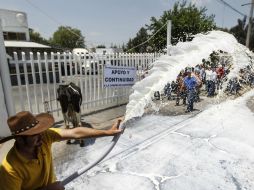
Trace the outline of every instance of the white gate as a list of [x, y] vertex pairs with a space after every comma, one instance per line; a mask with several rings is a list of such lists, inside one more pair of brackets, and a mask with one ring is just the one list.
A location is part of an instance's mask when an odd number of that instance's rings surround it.
[[23, 110], [28, 110], [33, 113], [48, 112], [52, 112], [57, 120], [63, 117], [59, 114], [60, 106], [56, 99], [57, 89], [59, 84], [72, 82], [79, 86], [81, 89], [83, 97], [83, 101], [81, 113], [84, 114], [118, 105], [127, 103], [131, 88], [132, 87], [112, 88], [103, 88], [103, 81], [104, 65], [107, 64], [116, 66], [133, 67], [137, 68], [137, 77], [136, 81], [141, 80], [143, 74], [150, 64], [156, 60], [156, 54], [115, 54], [101, 55], [97, 54], [75, 55], [68, 53], [35, 54], [31, 53], [27, 55], [23, 53], [19, 56], [15, 52], [12, 59], [9, 64], [10, 74], [12, 86], [13, 101], [16, 112]]

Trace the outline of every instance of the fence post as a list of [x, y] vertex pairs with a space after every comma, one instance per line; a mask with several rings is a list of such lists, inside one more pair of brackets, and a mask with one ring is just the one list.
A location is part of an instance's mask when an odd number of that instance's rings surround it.
[[4, 41], [2, 26], [2, 22], [0, 18], [0, 74], [2, 82], [3, 89], [4, 95], [4, 100], [6, 105], [8, 117], [15, 114], [14, 107], [12, 100], [12, 94], [11, 87], [12, 89], [10, 78], [10, 74], [8, 65]]
[[167, 27], [167, 55], [170, 55], [170, 51], [171, 41], [171, 33], [172, 21], [170, 20], [168, 20]]

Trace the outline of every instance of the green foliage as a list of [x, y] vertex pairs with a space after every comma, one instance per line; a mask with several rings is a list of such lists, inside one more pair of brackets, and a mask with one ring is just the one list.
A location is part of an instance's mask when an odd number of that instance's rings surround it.
[[95, 48], [106, 48], [106, 46], [104, 45], [99, 45]]
[[143, 26], [136, 35], [136, 37], [132, 39], [131, 38], [127, 44], [127, 49], [131, 51], [128, 52], [135, 52], [142, 53], [146, 52], [147, 44], [142, 44], [142, 43], [147, 41], [148, 39], [148, 35], [147, 31]]
[[[181, 3], [177, 2], [174, 6], [172, 10], [164, 11], [163, 15], [158, 20], [152, 16], [151, 20], [151, 24], [149, 28], [153, 33], [160, 29], [168, 20], [172, 20], [172, 29], [171, 34], [172, 36], [171, 41], [173, 45], [177, 44], [180, 41], [184, 42], [192, 40], [194, 35], [198, 33], [207, 32], [215, 28], [214, 17], [213, 15], [209, 16], [206, 16], [206, 11], [207, 11], [205, 7], [201, 8], [197, 8], [194, 4], [187, 5], [186, 0]], [[157, 51], [161, 50], [161, 49], [165, 48], [166, 43], [167, 27], [164, 27], [151, 41], [152, 47]]]
[[[235, 36], [235, 37], [238, 41], [240, 43], [244, 45], [246, 44], [247, 32], [248, 28], [248, 24], [246, 24], [246, 18], [245, 16], [242, 20], [238, 19], [238, 24], [230, 29], [229, 32]], [[252, 27], [250, 41], [249, 45], [251, 50], [254, 50], [254, 21], [253, 19], [252, 24], [253, 22]]]
[[217, 68], [219, 66], [220, 62], [220, 54], [228, 54], [228, 53], [221, 50], [216, 50], [218, 51], [214, 51], [210, 54], [208, 59], [207, 60], [205, 59], [202, 60], [202, 64], [203, 64], [205, 68], [209, 67], [213, 68]]
[[213, 51], [210, 55], [210, 61], [211, 59], [210, 66], [213, 68], [218, 67], [219, 61], [219, 52]]
[[111, 42], [110, 48], [117, 48], [117, 45], [112, 43]]
[[242, 20], [238, 19], [238, 24], [230, 29], [229, 32], [233, 34], [238, 41], [240, 43], [245, 45], [246, 41], [247, 33], [247, 28], [245, 27], [246, 23], [246, 17]]
[[75, 28], [72, 28], [68, 26], [60, 26], [56, 32], [55, 31], [51, 40], [50, 38], [50, 42], [53, 46], [70, 49], [77, 48], [85, 48], [85, 45], [84, 38], [82, 35], [80, 30]]
[[[151, 24], [146, 26], [146, 34], [148, 33], [151, 35], [148, 35], [144, 38], [145, 40], [141, 40], [140, 35], [140, 30], [134, 39], [130, 39], [127, 45], [127, 49], [130, 49], [139, 44], [135, 42], [143, 42], [148, 39], [149, 37], [153, 36], [149, 42], [143, 45], [142, 50], [146, 50], [147, 46], [150, 46], [153, 50], [158, 52], [163, 50], [166, 46], [166, 42], [167, 30], [166, 24], [168, 20], [172, 21], [171, 41], [173, 45], [177, 44], [180, 41], [189, 41], [193, 39], [193, 35], [204, 32], [208, 32], [216, 27], [214, 20], [214, 15], [208, 16], [206, 14], [207, 9], [205, 7], [199, 8], [192, 4], [187, 4], [186, 0], [185, 0], [180, 3], [179, 2], [175, 3], [172, 9], [168, 11], [164, 11], [162, 15], [159, 19], [152, 17], [150, 18]], [[140, 49], [133, 48], [136, 51], [140, 51]]]
[[[250, 38], [250, 45], [249, 43], [250, 47], [250, 48], [253, 52], [254, 50], [254, 28], [253, 26], [251, 33], [252, 34]], [[253, 24], [254, 26], [254, 23]]]
[[30, 41], [40, 43], [46, 45], [50, 44], [49, 43], [48, 40], [47, 40], [41, 36], [39, 32], [35, 32], [33, 29], [29, 28]]

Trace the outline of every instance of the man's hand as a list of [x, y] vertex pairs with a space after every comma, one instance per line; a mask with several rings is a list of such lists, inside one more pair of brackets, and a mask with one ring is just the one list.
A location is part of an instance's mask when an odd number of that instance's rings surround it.
[[119, 129], [120, 123], [122, 122], [122, 118], [118, 119], [118, 121], [114, 123], [112, 127], [108, 130], [107, 131], [109, 135], [112, 135], [117, 134], [122, 132], [122, 129]]
[[64, 190], [65, 189], [64, 186], [60, 183], [62, 182], [56, 181], [58, 182], [55, 182], [46, 186], [47, 187], [40, 188], [36, 190]]
[[78, 127], [71, 129], [61, 129], [60, 133], [61, 139], [62, 140], [76, 139], [87, 138], [94, 138], [108, 136], [113, 136], [117, 134], [122, 132], [122, 129], [118, 129], [122, 120], [120, 119], [118, 119], [118, 120], [110, 129], [106, 130], [96, 129], [84, 127]]

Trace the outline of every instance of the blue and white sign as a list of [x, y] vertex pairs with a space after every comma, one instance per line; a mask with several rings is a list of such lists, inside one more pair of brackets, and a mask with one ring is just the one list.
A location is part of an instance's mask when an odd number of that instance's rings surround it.
[[136, 71], [135, 67], [127, 67], [111, 66], [105, 65], [104, 70], [104, 87], [117, 87], [130, 86], [134, 85], [136, 76]]

